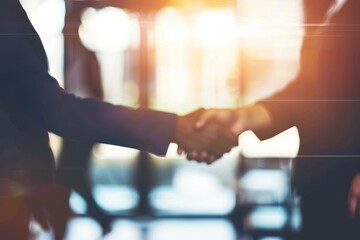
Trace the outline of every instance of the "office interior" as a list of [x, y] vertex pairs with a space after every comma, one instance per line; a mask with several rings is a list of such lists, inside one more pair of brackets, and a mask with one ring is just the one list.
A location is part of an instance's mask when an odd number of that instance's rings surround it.
[[[106, 6], [100, 8], [86, 7], [82, 13], [80, 26], [78, 30], [82, 44], [96, 55], [100, 68], [105, 101], [135, 107], [140, 106], [183, 114], [198, 108], [231, 108], [250, 104], [281, 89], [295, 77], [299, 67], [300, 48], [305, 31], [303, 0], [197, 0], [151, 1], [154, 5], [150, 11], [139, 10], [131, 4], [132, 0], [122, 0], [124, 6], [129, 1], [129, 8]], [[239, 145], [210, 166], [190, 161], [176, 153], [176, 145], [171, 145], [166, 156], [161, 157], [131, 149], [97, 143], [92, 152], [89, 171], [93, 196], [103, 211], [113, 219], [111, 232], [103, 236], [97, 222], [88, 216], [86, 203], [76, 191], [71, 194], [70, 203], [75, 214], [68, 224], [66, 239], [71, 239], [182, 240], [246, 240], [250, 239], [277, 240], [289, 239], [301, 229], [301, 216], [298, 205], [300, 200], [291, 189], [292, 161], [296, 156], [300, 141], [295, 127], [265, 141], [261, 141], [251, 132], [245, 132], [239, 138]], [[65, 10], [64, 0], [21, 0], [23, 5], [42, 40], [49, 58], [51, 74], [64, 86], [64, 37], [63, 33]], [[45, 232], [34, 221], [31, 226], [34, 239], [51, 239], [51, 232]], [[51, 134], [51, 145], [55, 155], [59, 154], [62, 142], [61, 137]]]

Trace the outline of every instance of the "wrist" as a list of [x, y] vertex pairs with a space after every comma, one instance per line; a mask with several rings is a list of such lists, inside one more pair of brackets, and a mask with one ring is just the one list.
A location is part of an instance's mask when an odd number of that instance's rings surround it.
[[242, 128], [243, 126], [243, 131], [251, 130], [251, 114], [250, 107], [241, 107], [236, 110], [236, 113], [237, 121], [241, 122]]
[[181, 144], [182, 142], [183, 137], [183, 133], [185, 132], [188, 127], [187, 125], [188, 125], [186, 120], [184, 116], [178, 116], [175, 131], [172, 141], [177, 144]]
[[245, 108], [243, 112], [242, 113], [245, 120], [244, 121], [244, 125], [247, 131], [248, 130], [255, 130], [265, 128], [269, 126], [270, 126], [271, 120], [270, 115], [265, 107], [260, 104], [255, 104], [255, 105]]
[[180, 126], [178, 125], [181, 125], [181, 118], [182, 118], [181, 116], [177, 116], [175, 131], [173, 135], [172, 142], [177, 143], [178, 143], [179, 139], [180, 135], [179, 137], [180, 131]]

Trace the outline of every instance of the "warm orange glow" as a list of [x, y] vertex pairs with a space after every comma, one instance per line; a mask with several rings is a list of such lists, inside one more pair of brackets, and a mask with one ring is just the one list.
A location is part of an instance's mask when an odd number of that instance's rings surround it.
[[[154, 32], [150, 32], [150, 40], [156, 44], [156, 56], [154, 90], [151, 101], [151, 107], [179, 113], [185, 113], [197, 107], [234, 107], [240, 104], [252, 102], [275, 91], [289, 82], [294, 76], [298, 69], [299, 51], [303, 36], [302, 17], [302, 0], [287, 1], [281, 0], [245, 0], [237, 1], [229, 0], [202, 0], [198, 1], [184, 0], [174, 0], [169, 2], [174, 8], [165, 8], [156, 14], [155, 22], [148, 22], [150, 31], [154, 26]], [[103, 73], [103, 84], [106, 94], [106, 100], [116, 103], [136, 104], [138, 93], [136, 88], [128, 83], [135, 84], [135, 81], [124, 81], [125, 51], [136, 50], [139, 45], [139, 20], [137, 15], [133, 16], [121, 9], [107, 8], [102, 10], [91, 9], [85, 12], [80, 34], [87, 47], [97, 52]], [[46, 9], [64, 2], [60, 0], [52, 0], [30, 14], [35, 23], [51, 12], [57, 20], [54, 28], [59, 36], [63, 22], [61, 14]], [[58, 56], [62, 49], [49, 42], [49, 36], [56, 33], [46, 31], [49, 22], [41, 20], [39, 32], [44, 39], [50, 59], [50, 64], [54, 63], [50, 49], [56, 49]], [[30, 0], [22, 0], [35, 9], [35, 3]], [[100, 149], [99, 155], [113, 151]], [[108, 159], [113, 156], [104, 154]], [[57, 68], [51, 67], [52, 72]], [[60, 66], [60, 60], [56, 64]]]
[[[240, 104], [252, 102], [273, 92], [283, 86], [294, 77], [298, 69], [298, 62], [303, 33], [301, 1], [281, 2], [271, 2], [255, 0], [244, 0], [239, 3], [239, 12], [237, 16], [232, 8], [218, 8], [201, 10], [194, 13], [185, 13], [173, 8], [168, 8], [159, 13], [155, 26], [156, 30], [157, 56], [157, 74], [154, 106], [163, 110], [184, 113], [198, 106], [213, 107], [233, 107]], [[243, 149], [247, 154], [253, 156], [257, 154], [262, 155], [295, 157], [299, 144], [299, 140], [296, 131], [289, 131], [276, 138], [264, 142], [256, 141], [247, 135], [242, 136]], [[285, 142], [287, 151], [282, 151], [276, 146], [284, 146]], [[245, 85], [245, 89], [240, 88]]]
[[155, 24], [157, 51], [157, 79], [156, 83], [155, 106], [164, 110], [182, 112], [186, 112], [196, 107], [205, 106], [235, 106], [237, 97], [234, 93], [233, 85], [229, 84], [238, 69], [237, 58], [237, 47], [235, 31], [235, 17], [233, 12], [230, 8], [213, 9], [205, 10], [192, 14], [185, 14], [178, 10], [173, 8], [166, 8], [158, 14], [157, 20]]
[[191, 10], [191, 11], [204, 9], [209, 8], [219, 8], [227, 6], [235, 6], [236, 4], [236, 0], [199, 0], [195, 1], [189, 0], [170, 0], [168, 4], [168, 5], [173, 6], [180, 9], [187, 10]]

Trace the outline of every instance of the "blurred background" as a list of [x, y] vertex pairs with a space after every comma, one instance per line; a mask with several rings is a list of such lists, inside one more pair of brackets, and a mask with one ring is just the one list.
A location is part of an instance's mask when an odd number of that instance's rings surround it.
[[[200, 107], [235, 107], [249, 104], [282, 88], [295, 77], [299, 68], [300, 49], [304, 32], [304, 4], [302, 0], [161, 0], [154, 1], [137, 0], [72, 0], [71, 5], [81, 4], [80, 25], [74, 30], [80, 37], [82, 46], [94, 53], [100, 67], [101, 81], [105, 101], [134, 107], [141, 106], [183, 114]], [[176, 145], [171, 145], [165, 158], [130, 149], [108, 145], [98, 144], [92, 150], [89, 172], [92, 195], [103, 211], [113, 219], [111, 232], [102, 237], [100, 225], [88, 216], [86, 201], [74, 190], [69, 202], [76, 215], [69, 221], [66, 239], [124, 239], [128, 240], [199, 239], [213, 240], [258, 239], [287, 239], [296, 233], [301, 225], [297, 197], [292, 194], [290, 184], [293, 159], [297, 154], [299, 140], [296, 128], [292, 128], [269, 140], [260, 142], [252, 132], [246, 132], [239, 137], [239, 146], [211, 166], [186, 161], [184, 157], [176, 155]], [[21, 0], [32, 22], [41, 37], [49, 58], [51, 74], [64, 86], [65, 78], [64, 30], [66, 9], [64, 0]], [[51, 134], [51, 144], [56, 156], [61, 151], [62, 139]], [[51, 233], [41, 231], [34, 222], [35, 239], [51, 239]]]

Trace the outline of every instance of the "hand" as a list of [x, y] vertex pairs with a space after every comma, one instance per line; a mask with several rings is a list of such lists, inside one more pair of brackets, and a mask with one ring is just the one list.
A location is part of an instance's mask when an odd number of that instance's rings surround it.
[[[174, 140], [180, 147], [186, 151], [195, 151], [201, 153], [199, 156], [192, 157], [191, 159], [197, 160], [199, 162], [205, 162], [209, 164], [213, 162], [216, 159], [220, 157], [225, 153], [231, 150], [231, 148], [237, 145], [237, 136], [233, 134], [228, 130], [221, 125], [214, 122], [209, 122], [206, 126], [199, 130], [195, 129], [195, 124], [199, 117], [204, 114], [204, 110], [201, 109], [190, 114], [180, 117], [178, 121], [176, 132]], [[204, 157], [205, 153], [207, 155]]]
[[355, 217], [356, 213], [356, 211], [359, 211], [360, 193], [360, 174], [359, 174], [355, 176], [350, 187], [348, 198], [348, 204], [349, 212], [353, 218]]
[[[252, 106], [235, 109], [212, 109], [204, 111], [198, 119], [194, 127], [198, 130], [205, 128], [209, 123], [214, 122], [219, 124], [226, 128], [233, 134], [237, 136], [247, 130], [250, 130], [267, 127], [271, 124], [271, 119], [269, 114], [265, 107], [259, 104], [257, 104]], [[209, 159], [209, 153], [192, 150], [187, 152], [188, 159], [194, 159], [198, 158], [203, 159]], [[177, 153], [182, 154], [184, 151], [184, 149], [179, 148]]]
[[241, 110], [243, 109], [210, 109], [205, 111], [204, 111], [202, 115], [200, 116], [195, 125], [196, 130], [197, 129], [203, 129], [208, 124], [211, 122], [215, 122], [222, 125], [230, 130], [233, 134], [237, 136], [244, 132], [245, 128], [245, 124], [244, 111]]
[[[233, 109], [210, 109], [208, 110], [201, 110], [196, 117], [196, 122], [194, 128], [199, 131], [206, 129], [210, 125], [215, 123], [221, 125], [223, 129], [223, 131], [228, 132], [235, 137], [237, 143], [237, 136], [243, 132], [243, 124], [240, 115], [240, 111]], [[192, 159], [203, 162], [211, 163], [222, 156], [215, 156], [209, 152], [205, 151], [198, 151], [194, 149], [186, 150], [179, 146], [178, 149], [178, 155], [182, 154], [186, 152], [187, 159], [191, 160]]]
[[218, 123], [229, 129], [233, 134], [238, 135], [242, 133], [247, 130], [252, 130], [264, 128], [269, 127], [271, 123], [271, 119], [270, 115], [268, 111], [265, 107], [260, 104], [255, 104], [255, 105], [233, 109], [211, 109], [204, 112], [200, 117], [196, 123], [195, 126], [196, 129], [201, 129], [205, 127], [208, 123], [213, 121]]

